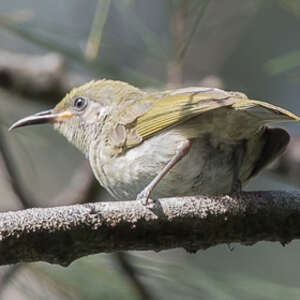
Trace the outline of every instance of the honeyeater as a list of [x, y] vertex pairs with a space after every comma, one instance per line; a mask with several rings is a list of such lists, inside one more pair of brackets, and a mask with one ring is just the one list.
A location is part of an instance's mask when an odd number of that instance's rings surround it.
[[52, 109], [38, 113], [20, 120], [13, 124], [10, 129], [33, 124], [50, 123], [72, 143], [81, 150], [89, 161], [95, 176], [99, 182], [115, 199], [122, 200], [140, 199], [147, 202], [150, 198], [204, 194], [211, 195], [224, 194], [236, 191], [283, 152], [289, 141], [289, 135], [284, 129], [267, 127], [268, 124], [287, 121], [298, 121], [299, 117], [286, 110], [262, 101], [250, 100], [244, 93], [225, 91], [217, 88], [193, 87], [161, 91], [144, 91], [124, 82], [109, 80], [92, 81], [72, 90]]

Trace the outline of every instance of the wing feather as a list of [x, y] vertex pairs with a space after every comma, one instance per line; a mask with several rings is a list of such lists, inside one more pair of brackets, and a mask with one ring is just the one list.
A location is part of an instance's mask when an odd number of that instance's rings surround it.
[[[265, 102], [248, 99], [245, 94], [237, 92], [227, 92], [219, 89], [207, 88], [201, 88], [189, 88], [171, 91], [167, 91], [163, 93], [156, 93], [150, 94], [143, 99], [144, 108], [131, 125], [127, 136], [126, 147], [129, 148], [136, 146], [144, 140], [162, 131], [167, 128], [176, 126], [209, 111], [215, 110], [226, 107], [231, 108], [230, 114], [224, 115], [224, 120], [226, 120], [230, 130], [232, 130], [232, 124], [237, 124], [242, 118], [247, 126], [244, 131], [242, 127], [240, 129], [245, 136], [248, 131], [253, 132], [256, 127], [264, 125], [270, 122], [274, 122], [300, 120], [300, 118], [288, 111]], [[190, 133], [195, 131], [189, 131]]]
[[206, 89], [205, 92], [198, 91], [194, 92], [175, 93], [166, 95], [160, 99], [158, 99], [148, 111], [137, 119], [135, 126], [135, 129], [138, 135], [145, 139], [169, 127], [177, 125], [185, 121], [208, 111], [234, 104], [237, 100], [237, 98], [231, 96], [231, 94], [221, 90], [215, 89]]

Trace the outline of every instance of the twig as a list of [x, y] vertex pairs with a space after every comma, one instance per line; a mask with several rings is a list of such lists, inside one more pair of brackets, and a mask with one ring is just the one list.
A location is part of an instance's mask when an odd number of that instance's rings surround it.
[[203, 1], [202, 5], [199, 5], [199, 11], [195, 21], [193, 25], [192, 29], [183, 45], [181, 47], [179, 51], [178, 52], [178, 57], [181, 59], [183, 59], [193, 39], [193, 38], [197, 31], [201, 20], [205, 13], [205, 12], [210, 0], [203, 0], [202, 3]]
[[46, 49], [52, 51], [60, 53], [64, 56], [86, 67], [90, 70], [98, 71], [98, 74], [100, 69], [102, 76], [108, 76], [129, 81], [133, 81], [141, 85], [161, 86], [161, 82], [153, 77], [149, 76], [134, 69], [127, 67], [117, 67], [114, 62], [109, 62], [107, 59], [104, 61], [97, 58], [92, 61], [87, 60], [83, 54], [81, 50], [73, 47], [69, 47], [62, 43], [58, 43], [58, 42], [35, 31], [36, 28], [20, 26], [16, 24], [10, 22], [5, 18], [0, 15], [0, 27], [6, 29], [12, 33], [30, 42]]
[[13, 159], [10, 154], [11, 153], [8, 148], [8, 146], [5, 140], [4, 135], [0, 128], [0, 159], [2, 163], [3, 172], [5, 172], [11, 185], [11, 187], [10, 187], [16, 196], [21, 205], [21, 208], [29, 208], [34, 206], [35, 200], [34, 200], [32, 195], [29, 195], [27, 190], [24, 189], [24, 185], [21, 181], [20, 177], [17, 173], [17, 167], [16, 167]]
[[[143, 42], [145, 46], [146, 50], [145, 55], [155, 58], [163, 62], [167, 57], [166, 49], [162, 46], [161, 37], [159, 36], [146, 24], [144, 19], [137, 15], [134, 8], [138, 7], [133, 2], [127, 1], [119, 1], [114, 3], [114, 8], [119, 12], [120, 18], [124, 20], [128, 31], [132, 33], [137, 35]], [[133, 48], [127, 44], [123, 45], [127, 48], [136, 51], [136, 48]]]
[[37, 208], [14, 212], [0, 213], [0, 265], [22, 262], [45, 261], [66, 266], [79, 257], [96, 253], [129, 250], [153, 250], [157, 251], [173, 248], [182, 247], [191, 252], [220, 244], [238, 242], [247, 245], [251, 245], [259, 241], [279, 241], [284, 245], [292, 240], [300, 238], [300, 192], [255, 192], [241, 193], [238, 199], [227, 196], [212, 197], [200, 196], [177, 198], [168, 198], [158, 200], [152, 209], [146, 208], [139, 201], [108, 202], [52, 208]]
[[8, 266], [8, 269], [5, 270], [1, 277], [0, 282], [0, 299], [2, 299], [3, 293], [5, 291], [5, 287], [7, 287], [7, 286], [19, 271], [22, 268], [23, 264], [16, 264], [18, 265]]
[[127, 253], [123, 252], [118, 252], [114, 254], [114, 256], [117, 260], [119, 265], [122, 269], [122, 270], [127, 276], [133, 284], [136, 290], [140, 296], [140, 299], [145, 300], [150, 300], [154, 298], [151, 295], [151, 294], [147, 288], [141, 281], [138, 277], [137, 273], [138, 273], [134, 266], [131, 264], [129, 255]]
[[99, 50], [101, 42], [104, 26], [106, 22], [111, 2], [111, 0], [98, 0], [98, 1], [94, 18], [90, 33], [88, 39], [85, 51], [85, 57], [89, 60], [93, 60], [97, 57]]
[[183, 59], [177, 55], [177, 50], [182, 44], [184, 40], [185, 34], [185, 29], [187, 13], [187, 9], [188, 1], [186, 0], [180, 0], [179, 5], [172, 8], [173, 12], [172, 11], [172, 16], [170, 22], [171, 36], [172, 40], [171, 49], [171, 57], [168, 62], [168, 83], [169, 85], [177, 87], [181, 85], [183, 80]]

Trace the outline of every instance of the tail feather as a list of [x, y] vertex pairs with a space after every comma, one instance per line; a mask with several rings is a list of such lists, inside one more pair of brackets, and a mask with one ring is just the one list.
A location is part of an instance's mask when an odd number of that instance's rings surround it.
[[250, 175], [248, 179], [254, 176], [255, 176], [263, 169], [278, 157], [282, 153], [283, 153], [287, 146], [289, 142], [290, 138], [289, 134], [283, 129], [281, 128], [266, 128], [265, 132], [264, 133], [265, 144], [258, 160], [256, 163], [255, 167]]
[[232, 105], [234, 106], [232, 107], [237, 110], [242, 110], [262, 120], [262, 121], [271, 122], [296, 121], [299, 121], [300, 119], [297, 115], [294, 114], [289, 111], [274, 105], [265, 102], [254, 100], [244, 99]]

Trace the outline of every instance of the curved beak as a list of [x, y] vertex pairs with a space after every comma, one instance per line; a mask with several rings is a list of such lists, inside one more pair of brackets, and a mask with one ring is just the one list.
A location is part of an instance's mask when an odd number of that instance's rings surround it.
[[73, 116], [71, 112], [67, 111], [60, 113], [56, 113], [55, 114], [53, 110], [46, 110], [48, 111], [43, 111], [32, 115], [22, 119], [14, 123], [9, 129], [9, 131], [19, 127], [33, 125], [38, 124], [53, 123], [61, 119], [62, 118], [69, 117]]

